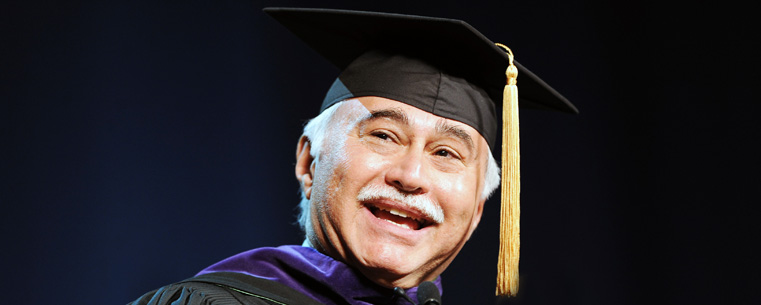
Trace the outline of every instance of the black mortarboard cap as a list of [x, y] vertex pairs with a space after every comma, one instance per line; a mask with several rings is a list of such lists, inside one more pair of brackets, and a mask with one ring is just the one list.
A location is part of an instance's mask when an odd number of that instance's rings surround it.
[[[518, 283], [520, 196], [520, 173], [518, 129], [518, 106], [578, 113], [577, 109], [565, 98], [534, 74], [513, 60], [512, 52], [501, 44], [500, 48], [465, 22], [458, 20], [396, 14], [323, 9], [285, 8], [267, 8], [263, 10], [281, 23], [342, 71], [331, 87], [323, 102], [321, 111], [336, 103], [353, 97], [380, 96], [408, 104], [438, 116], [458, 121], [473, 127], [483, 136], [491, 148], [495, 149], [498, 126], [498, 111], [502, 117], [502, 167], [500, 241], [497, 286], [497, 295], [513, 295], [517, 293]], [[518, 73], [522, 76], [520, 82], [521, 94], [519, 99], [516, 83]]]
[[[440, 116], [462, 122], [473, 127], [483, 135], [490, 147], [494, 148], [498, 127], [496, 109], [500, 109], [508, 59], [505, 52], [464, 21], [440, 18], [384, 13], [326, 9], [284, 8], [265, 8], [264, 11], [277, 20], [342, 71], [326, 97], [321, 110], [325, 109], [334, 103], [353, 97], [373, 95], [384, 97], [403, 102]], [[578, 113], [577, 109], [564, 97], [524, 67], [515, 62], [520, 74], [520, 107], [540, 108], [572, 113]]]

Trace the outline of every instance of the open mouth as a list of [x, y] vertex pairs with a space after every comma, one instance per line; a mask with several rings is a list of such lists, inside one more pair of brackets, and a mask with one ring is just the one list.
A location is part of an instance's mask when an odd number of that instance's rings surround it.
[[379, 207], [372, 205], [365, 205], [375, 217], [400, 227], [412, 230], [419, 230], [428, 226], [433, 222], [417, 216], [409, 215], [407, 212], [388, 207]]

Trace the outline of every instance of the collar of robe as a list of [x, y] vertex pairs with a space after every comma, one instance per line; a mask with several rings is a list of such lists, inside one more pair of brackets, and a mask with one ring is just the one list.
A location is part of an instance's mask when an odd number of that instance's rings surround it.
[[[288, 286], [316, 300], [326, 304], [410, 304], [406, 301], [394, 295], [393, 289], [382, 287], [365, 278], [360, 272], [343, 263], [323, 254], [312, 248], [299, 246], [282, 246], [274, 248], [267, 247], [250, 250], [233, 256], [219, 262], [201, 271], [198, 275], [216, 272], [234, 272], [271, 280]], [[412, 300], [416, 300], [417, 287], [404, 290]], [[442, 292], [441, 279], [439, 276], [434, 282], [437, 288]]]

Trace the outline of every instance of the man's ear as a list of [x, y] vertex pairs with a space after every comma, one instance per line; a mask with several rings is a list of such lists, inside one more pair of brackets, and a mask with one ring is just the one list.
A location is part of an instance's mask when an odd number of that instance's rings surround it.
[[302, 191], [307, 199], [310, 199], [311, 195], [311, 188], [313, 184], [314, 170], [314, 158], [310, 155], [311, 143], [306, 136], [302, 135], [297, 145], [296, 158], [295, 171], [296, 177], [300, 184]]

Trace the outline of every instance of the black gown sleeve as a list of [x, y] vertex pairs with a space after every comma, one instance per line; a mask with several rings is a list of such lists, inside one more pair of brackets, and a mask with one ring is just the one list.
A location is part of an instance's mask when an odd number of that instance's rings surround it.
[[250, 276], [244, 274], [225, 272], [207, 274], [195, 277], [173, 284], [168, 285], [147, 293], [128, 305], [228, 305], [232, 304], [251, 305], [293, 305], [297, 304], [312, 305], [319, 305], [320, 303], [301, 293], [291, 288], [275, 282]]
[[239, 292], [226, 289], [226, 288], [206, 283], [197, 283], [191, 282], [189, 283], [183, 283], [171, 284], [147, 293], [128, 305], [203, 305], [230, 304], [279, 304], [256, 299], [244, 301], [237, 298], [235, 294]]

